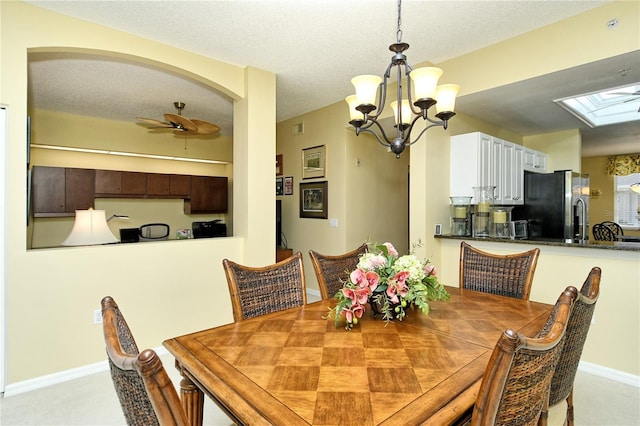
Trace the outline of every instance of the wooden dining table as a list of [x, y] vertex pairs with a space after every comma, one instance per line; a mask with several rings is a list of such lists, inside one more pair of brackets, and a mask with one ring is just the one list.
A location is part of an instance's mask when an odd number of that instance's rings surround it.
[[215, 402], [238, 424], [309, 425], [386, 425], [451, 424], [465, 415], [472, 408], [491, 353], [501, 333], [510, 327], [526, 335], [534, 335], [543, 325], [552, 309], [551, 305], [449, 287], [450, 301], [430, 302], [431, 309], [428, 315], [411, 308], [403, 321], [388, 322], [372, 316], [370, 308], [351, 331], [345, 331], [343, 318], [337, 328], [332, 319], [326, 319], [329, 307], [335, 304], [335, 300], [326, 300], [165, 340], [164, 345], [176, 360], [176, 366], [182, 374], [181, 391], [182, 402], [192, 425], [202, 425], [204, 393]]

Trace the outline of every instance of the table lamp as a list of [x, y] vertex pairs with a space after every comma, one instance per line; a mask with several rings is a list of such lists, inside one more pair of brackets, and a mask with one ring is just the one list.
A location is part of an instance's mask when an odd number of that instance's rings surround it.
[[75, 210], [75, 221], [72, 229], [70, 233], [62, 243], [63, 246], [72, 246], [95, 245], [117, 243], [118, 241], [108, 227], [104, 210], [94, 210], [91, 208], [88, 210]]

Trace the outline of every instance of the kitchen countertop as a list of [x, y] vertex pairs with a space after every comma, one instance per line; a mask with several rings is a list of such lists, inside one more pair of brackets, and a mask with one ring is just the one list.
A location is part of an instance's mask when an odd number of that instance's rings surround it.
[[568, 243], [563, 240], [559, 239], [506, 239], [485, 237], [481, 238], [475, 237], [455, 236], [448, 234], [443, 235], [434, 235], [434, 238], [474, 241], [482, 241], [499, 242], [520, 244], [566, 247], [574, 247], [594, 249], [623, 250], [621, 251], [640, 251], [640, 243], [636, 242], [622, 242], [600, 241], [590, 241], [583, 243]]

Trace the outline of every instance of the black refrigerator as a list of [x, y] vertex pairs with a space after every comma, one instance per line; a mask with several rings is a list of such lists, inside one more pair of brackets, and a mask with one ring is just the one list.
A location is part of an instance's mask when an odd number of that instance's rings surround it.
[[551, 173], [543, 173], [525, 172], [524, 181], [524, 205], [513, 208], [513, 220], [527, 220], [529, 224], [529, 239], [563, 240], [567, 242], [586, 242], [589, 237], [589, 176], [580, 174], [569, 170], [562, 170]]

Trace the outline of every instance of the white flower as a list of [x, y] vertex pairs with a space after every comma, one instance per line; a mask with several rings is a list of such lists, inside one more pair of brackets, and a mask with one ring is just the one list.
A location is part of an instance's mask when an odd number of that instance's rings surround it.
[[408, 271], [410, 275], [409, 279], [412, 281], [422, 281], [425, 277], [424, 265], [419, 261], [415, 255], [405, 255], [400, 257], [396, 260], [392, 266], [392, 269], [396, 272]]
[[378, 268], [384, 267], [386, 264], [386, 260], [384, 256], [379, 254], [369, 253], [364, 253], [360, 258], [357, 268], [363, 269], [367, 271], [373, 271]]

